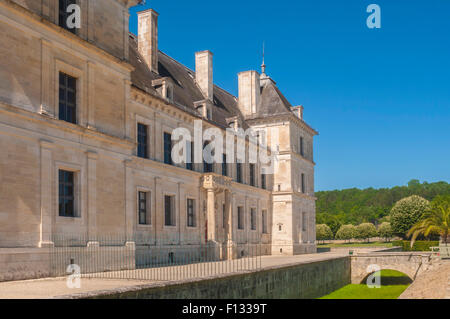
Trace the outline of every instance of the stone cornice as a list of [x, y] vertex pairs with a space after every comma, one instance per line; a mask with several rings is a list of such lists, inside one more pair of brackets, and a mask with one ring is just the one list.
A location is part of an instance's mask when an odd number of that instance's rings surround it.
[[284, 114], [280, 114], [271, 116], [254, 118], [246, 118], [245, 121], [251, 125], [262, 124], [266, 124], [273, 123], [279, 121], [289, 121], [289, 122], [293, 121], [308, 132], [313, 136], [319, 135], [319, 133], [311, 127], [305, 122], [297, 117], [293, 114], [290, 114], [286, 113]]
[[306, 194], [301, 193], [296, 191], [281, 191], [279, 192], [272, 192], [272, 196], [280, 196], [291, 195], [295, 195], [301, 197], [305, 199], [313, 200], [316, 201], [317, 199], [317, 197]]
[[316, 165], [316, 163], [312, 161], [293, 151], [282, 151], [278, 152], [278, 155], [294, 155], [294, 156], [299, 158], [309, 163], [314, 166]]
[[118, 145], [127, 149], [134, 149], [135, 143], [129, 140], [106, 134], [102, 132], [66, 122], [37, 113], [22, 109], [18, 107], [6, 104], [0, 101], [0, 112], [7, 113], [11, 116], [21, 117], [27, 121], [48, 125], [52, 127], [84, 137], [96, 139], [100, 141]]

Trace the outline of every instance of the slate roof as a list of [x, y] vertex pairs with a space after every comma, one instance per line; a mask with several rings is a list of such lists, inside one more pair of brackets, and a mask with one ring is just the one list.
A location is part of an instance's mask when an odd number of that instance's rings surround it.
[[[195, 80], [195, 72], [160, 51], [159, 53], [158, 74], [151, 72], [143, 58], [138, 51], [137, 38], [132, 34], [130, 34], [130, 62], [135, 68], [131, 75], [132, 85], [153, 95], [159, 96], [158, 92], [152, 87], [152, 81], [159, 78], [168, 77], [172, 79], [174, 83], [174, 89], [173, 96], [175, 106], [189, 113], [200, 117], [194, 106], [194, 102], [204, 100], [203, 95]], [[261, 94], [261, 105], [258, 113], [251, 116], [251, 119], [259, 118], [278, 115], [291, 114], [291, 105], [277, 87], [275, 83], [268, 77], [262, 81]], [[237, 98], [214, 84], [214, 103], [211, 122], [219, 126], [224, 128], [228, 127], [226, 119], [231, 117], [238, 116], [242, 121], [242, 125], [245, 130], [248, 127], [242, 114], [239, 109]]]

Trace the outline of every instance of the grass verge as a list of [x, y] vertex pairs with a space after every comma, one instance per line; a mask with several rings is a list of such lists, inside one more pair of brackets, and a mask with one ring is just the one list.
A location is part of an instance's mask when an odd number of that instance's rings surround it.
[[381, 288], [370, 288], [365, 284], [350, 284], [328, 295], [322, 297], [319, 299], [397, 299], [408, 287], [412, 282], [410, 278], [400, 272], [392, 270], [381, 270]]

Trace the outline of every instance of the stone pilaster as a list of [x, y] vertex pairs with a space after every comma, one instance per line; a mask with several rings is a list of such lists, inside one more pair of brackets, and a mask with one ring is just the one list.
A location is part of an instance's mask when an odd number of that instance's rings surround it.
[[134, 239], [135, 217], [134, 205], [135, 199], [134, 193], [133, 176], [132, 168], [130, 165], [131, 160], [127, 158], [124, 162], [125, 174], [125, 220], [126, 220], [125, 224], [125, 228], [126, 240], [127, 244], [132, 245], [134, 244]]
[[52, 155], [53, 143], [42, 140], [40, 142], [40, 183], [41, 187], [40, 202], [41, 217], [40, 228], [40, 237], [38, 245], [40, 248], [53, 247], [54, 245], [52, 238], [53, 231], [52, 196], [52, 169], [53, 165], [52, 160]]
[[208, 241], [216, 241], [216, 225], [215, 206], [215, 193], [214, 189], [207, 189], [207, 237]]
[[87, 90], [88, 94], [87, 99], [87, 127], [90, 129], [95, 129], [95, 78], [96, 66], [94, 62], [89, 61], [87, 64], [88, 79], [87, 80], [88, 85], [87, 86]]
[[97, 172], [96, 168], [97, 164], [98, 154], [91, 151], [86, 152], [87, 158], [87, 199], [88, 205], [87, 209], [88, 213], [88, 246], [98, 246], [97, 231], [97, 192]]
[[52, 46], [51, 42], [45, 39], [41, 39], [41, 103], [39, 113], [45, 115], [49, 116], [53, 116], [54, 112], [52, 109], [52, 94], [53, 90], [52, 83], [51, 79], [52, 79], [52, 50]]

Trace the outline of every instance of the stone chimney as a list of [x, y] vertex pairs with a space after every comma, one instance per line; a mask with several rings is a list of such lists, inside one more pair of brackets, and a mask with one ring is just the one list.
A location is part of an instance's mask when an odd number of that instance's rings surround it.
[[138, 48], [139, 52], [143, 57], [149, 68], [153, 72], [158, 73], [158, 13], [151, 9], [139, 12], [138, 13]]
[[208, 100], [213, 101], [213, 56], [212, 52], [208, 51], [202, 51], [195, 54], [196, 79], [197, 84], [200, 88], [203, 94], [204, 98]]
[[297, 106], [291, 107], [292, 112], [300, 119], [303, 120], [303, 116], [304, 108], [301, 104], [300, 106]]
[[239, 73], [238, 77], [239, 85], [239, 107], [244, 116], [248, 116], [253, 114], [257, 112], [260, 104], [260, 96], [261, 92], [260, 79], [260, 75], [255, 71], [248, 71]]

